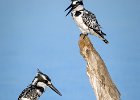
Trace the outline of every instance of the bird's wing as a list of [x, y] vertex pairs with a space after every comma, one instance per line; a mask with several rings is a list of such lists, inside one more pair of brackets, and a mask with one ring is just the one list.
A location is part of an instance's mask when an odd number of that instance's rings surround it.
[[[20, 95], [18, 99], [19, 100], [23, 97], [23, 98], [35, 98], [39, 96], [36, 91], [36, 90], [35, 86], [31, 86], [30, 84], [30, 86], [24, 89]], [[33, 99], [31, 99], [31, 100], [32, 100]]]
[[89, 29], [92, 29], [98, 36], [100, 38], [106, 43], [108, 43], [108, 42], [104, 37], [106, 34], [102, 32], [100, 28], [101, 28], [100, 25], [99, 25], [95, 15], [89, 11], [88, 10], [84, 10], [84, 12], [82, 18], [83, 21], [85, 25], [89, 27]]
[[84, 23], [90, 28], [96, 31], [100, 31], [100, 27], [101, 29], [100, 25], [99, 25], [95, 15], [89, 11], [85, 10], [84, 11], [82, 18]]

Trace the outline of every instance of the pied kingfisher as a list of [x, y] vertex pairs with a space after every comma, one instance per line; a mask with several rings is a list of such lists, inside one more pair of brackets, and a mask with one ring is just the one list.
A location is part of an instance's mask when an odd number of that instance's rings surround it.
[[49, 87], [54, 91], [61, 96], [63, 95], [55, 88], [51, 82], [51, 80], [47, 75], [43, 73], [38, 69], [37, 75], [35, 77], [32, 82], [27, 88], [23, 90], [21, 94], [19, 95], [18, 100], [38, 100], [39, 98], [43, 93], [47, 87]]
[[69, 9], [71, 10], [65, 15], [67, 16], [71, 11], [71, 14], [74, 20], [80, 29], [80, 30], [83, 34], [87, 34], [89, 33], [94, 35], [98, 37], [106, 43], [106, 44], [109, 43], [104, 37], [106, 34], [102, 32], [100, 28], [101, 28], [100, 25], [99, 25], [95, 15], [89, 11], [85, 9], [83, 4], [82, 0], [71, 0], [72, 2], [71, 4], [65, 11]]

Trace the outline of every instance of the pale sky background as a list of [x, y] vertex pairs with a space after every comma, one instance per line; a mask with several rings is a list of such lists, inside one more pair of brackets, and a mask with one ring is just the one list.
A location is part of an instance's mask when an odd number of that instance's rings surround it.
[[[40, 100], [96, 100], [94, 93], [89, 83], [88, 78], [86, 74], [86, 63], [80, 54], [79, 51], [78, 43], [80, 31], [74, 22], [71, 16], [65, 17], [66, 13], [64, 11], [70, 4], [70, 0], [0, 0], [0, 100], [16, 100], [21, 92], [25, 88], [30, 84], [36, 73], [37, 68], [38, 68], [52, 79], [52, 82], [57, 89], [62, 93], [62, 97], [58, 95], [50, 89], [49, 89], [41, 96]], [[105, 62], [109, 72], [114, 82], [117, 86], [121, 94], [121, 100], [138, 100], [140, 97], [140, 29], [140, 0], [84, 0], [85, 8], [95, 13], [99, 23], [102, 27], [103, 32], [107, 34], [106, 38], [109, 40], [110, 44], [107, 45], [100, 40], [94, 36], [89, 36], [96, 49], [99, 53]]]

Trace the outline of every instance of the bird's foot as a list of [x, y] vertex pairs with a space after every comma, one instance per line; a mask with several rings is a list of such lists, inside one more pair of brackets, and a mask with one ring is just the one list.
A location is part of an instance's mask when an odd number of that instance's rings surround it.
[[87, 35], [88, 37], [88, 34], [85, 34], [81, 33], [80, 36], [80, 38], [83, 34], [83, 38], [84, 40]]

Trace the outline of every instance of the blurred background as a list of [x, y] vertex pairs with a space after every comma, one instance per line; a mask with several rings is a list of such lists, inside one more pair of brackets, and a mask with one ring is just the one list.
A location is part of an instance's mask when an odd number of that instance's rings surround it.
[[[61, 92], [63, 96], [61, 97], [54, 92], [49, 88], [40, 98], [40, 100], [88, 100], [96, 100], [94, 93], [90, 85], [88, 78], [86, 74], [86, 63], [83, 58], [80, 54], [78, 44], [79, 36], [80, 32], [78, 28], [70, 15], [66, 17], [65, 16], [67, 12], [63, 11], [71, 4], [70, 0], [0, 0], [0, 87], [1, 85], [0, 94], [0, 100], [16, 100], [21, 92], [25, 88], [30, 84], [36, 74], [38, 68], [44, 73], [48, 75], [52, 80], [52, 82], [57, 89]], [[99, 23], [102, 27], [103, 32], [107, 34], [106, 38], [111, 42], [107, 45], [99, 39], [97, 37], [89, 35], [90, 38], [96, 49], [99, 53], [103, 59], [114, 82], [120, 91], [122, 100], [138, 100], [140, 92], [140, 49], [140, 9], [140, 0], [84, 0], [85, 8], [91, 11], [95, 14], [97, 18]]]

